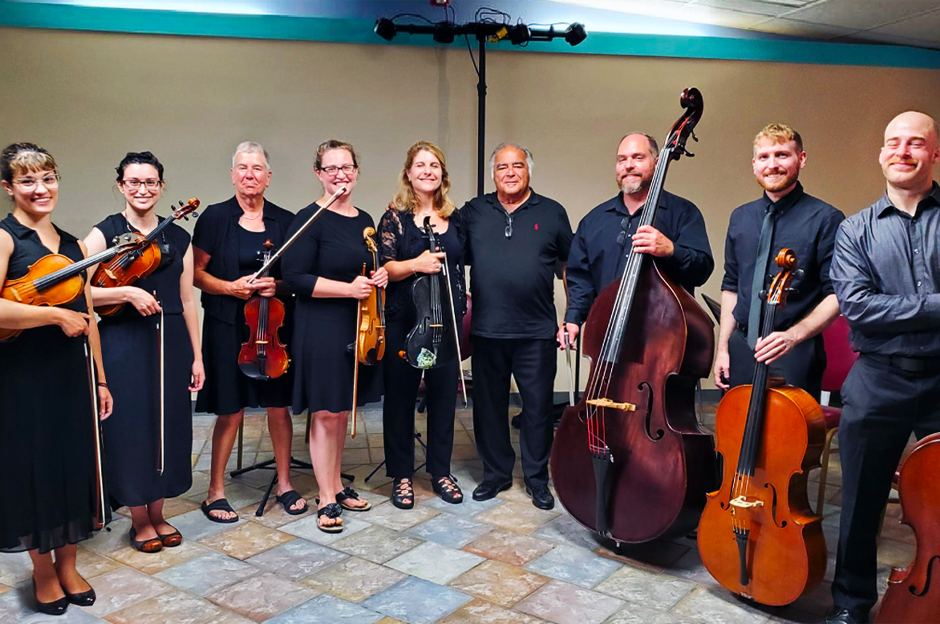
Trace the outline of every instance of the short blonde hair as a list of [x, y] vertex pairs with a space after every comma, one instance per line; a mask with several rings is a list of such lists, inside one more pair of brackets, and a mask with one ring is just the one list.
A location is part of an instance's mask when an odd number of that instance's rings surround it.
[[52, 171], [57, 173], [57, 165], [53, 157], [44, 149], [35, 144], [26, 142], [22, 143], [15, 143], [8, 146], [0, 154], [0, 180], [12, 184], [13, 176], [31, 172]]
[[419, 141], [408, 149], [402, 172], [399, 178], [397, 191], [392, 201], [392, 205], [401, 212], [414, 213], [419, 205], [408, 176], [408, 171], [413, 164], [418, 152], [427, 151], [436, 157], [440, 163], [442, 172], [441, 184], [435, 192], [432, 205], [441, 217], [448, 218], [455, 211], [455, 206], [448, 195], [451, 185], [443, 153], [434, 143], [427, 141]]
[[797, 147], [797, 152], [803, 152], [803, 144], [801, 136], [798, 132], [791, 127], [785, 124], [771, 123], [764, 127], [755, 137], [753, 145], [755, 149], [759, 144], [762, 139], [768, 139], [776, 143], [786, 143], [790, 141], [794, 141]]

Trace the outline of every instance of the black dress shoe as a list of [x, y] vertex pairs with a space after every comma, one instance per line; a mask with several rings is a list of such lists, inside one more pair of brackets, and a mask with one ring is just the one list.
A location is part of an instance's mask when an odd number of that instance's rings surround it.
[[533, 505], [540, 509], [549, 510], [553, 509], [555, 502], [554, 496], [551, 493], [547, 485], [537, 485], [531, 487], [527, 485], [525, 489], [526, 494], [532, 497]]
[[512, 485], [512, 480], [501, 483], [497, 483], [492, 481], [483, 480], [473, 491], [472, 498], [477, 501], [485, 501], [493, 498], [499, 493], [509, 489]]
[[94, 605], [96, 598], [96, 591], [91, 587], [89, 590], [74, 594], [66, 592], [66, 597], [70, 603], [82, 607], [86, 607]]
[[867, 614], [863, 614], [835, 605], [827, 615], [826, 624], [867, 624], [869, 620]]
[[44, 614], [55, 616], [64, 615], [69, 604], [68, 596], [65, 596], [52, 602], [45, 603], [39, 601], [35, 580], [33, 578], [34, 597], [36, 601], [38, 611]]

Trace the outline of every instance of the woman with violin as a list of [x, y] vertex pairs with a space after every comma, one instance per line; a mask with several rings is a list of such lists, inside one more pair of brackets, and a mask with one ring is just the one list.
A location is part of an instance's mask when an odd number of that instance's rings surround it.
[[[330, 139], [318, 146], [313, 170], [324, 188], [322, 197], [299, 212], [287, 235], [300, 230], [314, 212], [342, 188], [346, 188], [315, 223], [308, 227], [282, 257], [283, 280], [297, 296], [296, 318], [292, 346], [295, 368], [293, 407], [295, 415], [309, 408], [313, 415], [310, 433], [310, 455], [319, 489], [318, 527], [325, 532], [342, 532], [341, 510], [364, 511], [372, 506], [349, 487], [343, 487], [340, 470], [350, 410], [353, 406], [353, 391], [358, 339], [357, 316], [360, 301], [369, 298], [376, 288], [384, 288], [389, 280], [386, 269], [373, 267], [372, 254], [364, 240], [364, 230], [374, 228], [373, 218], [354, 206], [351, 199], [358, 177], [358, 161], [352, 144]], [[381, 396], [381, 379], [375, 366], [360, 366], [358, 376], [357, 405], [378, 401]]]
[[[152, 244], [158, 246], [160, 258], [149, 259], [158, 265], [150, 274], [127, 285], [92, 287], [92, 297], [100, 314], [104, 306], [122, 304], [118, 313], [102, 315], [99, 324], [105, 368], [110, 377], [117, 406], [116, 414], [104, 424], [107, 475], [112, 508], [127, 506], [132, 514], [131, 543], [137, 550], [149, 553], [180, 545], [183, 536], [163, 518], [164, 499], [181, 495], [191, 487], [192, 408], [190, 393], [201, 389], [205, 377], [199, 342], [198, 320], [193, 293], [193, 259], [189, 233], [173, 222], [164, 226]], [[151, 152], [128, 152], [116, 168], [116, 184], [125, 201], [124, 210], [99, 222], [84, 240], [90, 254], [106, 250], [124, 233], [151, 234], [164, 220], [155, 211], [164, 187], [164, 166]], [[142, 252], [134, 262], [145, 263], [148, 259]], [[127, 266], [127, 275], [140, 273]], [[158, 368], [163, 361], [163, 376]]]
[[[463, 494], [450, 475], [459, 361], [455, 345], [455, 327], [461, 327], [466, 305], [464, 273], [462, 264], [465, 234], [454, 205], [448, 196], [450, 182], [443, 153], [433, 142], [421, 141], [408, 148], [396, 195], [380, 221], [381, 260], [390, 280], [386, 309], [386, 347], [389, 352], [383, 371], [386, 392], [383, 408], [383, 430], [387, 475], [394, 479], [391, 501], [397, 508], [410, 509], [415, 503], [413, 484], [415, 402], [423, 371], [427, 400], [428, 430], [427, 467], [433, 489], [445, 502], [457, 504], [463, 502]], [[426, 345], [420, 345], [426, 355], [434, 351], [432, 333], [440, 332], [438, 351], [444, 356], [433, 362], [420, 362], [420, 369], [408, 361], [408, 344], [427, 336]], [[438, 282], [433, 289], [416, 286], [420, 279]], [[441, 279], [442, 266], [445, 261], [450, 284]], [[428, 248], [431, 239], [439, 244], [433, 249]]]
[[[13, 212], [0, 222], [0, 328], [19, 331], [17, 336], [0, 343], [0, 552], [29, 552], [33, 565], [33, 589], [40, 612], [53, 615], [65, 613], [69, 603], [88, 606], [95, 602], [95, 592], [76, 570], [76, 543], [92, 536], [107, 521], [100, 472], [97, 421], [111, 414], [112, 402], [101, 361], [97, 329], [91, 310], [91, 294], [80, 270], [67, 280], [78, 287], [63, 296], [68, 284], [61, 283], [41, 291], [49, 305], [28, 305], [6, 296], [14, 280], [27, 279], [36, 291], [40, 260], [57, 254], [76, 264], [86, 257], [83, 243], [55, 226], [50, 218], [58, 200], [59, 176], [54, 158], [42, 148], [28, 142], [10, 145], [0, 153], [0, 184], [13, 201]], [[93, 379], [90, 349], [94, 356], [97, 381]]]

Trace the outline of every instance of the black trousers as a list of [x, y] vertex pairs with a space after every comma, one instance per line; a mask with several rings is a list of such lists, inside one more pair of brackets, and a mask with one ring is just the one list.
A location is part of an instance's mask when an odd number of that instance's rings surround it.
[[[795, 346], [792, 351], [770, 365], [770, 376], [784, 378], [787, 384], [803, 389], [818, 401], [821, 393], [821, 384], [827, 361], [822, 336], [818, 335]], [[752, 383], [755, 365], [754, 352], [747, 343], [746, 335], [738, 329], [735, 329], [729, 341], [730, 371], [729, 383], [733, 387]]]
[[438, 367], [422, 371], [413, 367], [398, 355], [413, 324], [389, 319], [386, 324], [386, 355], [383, 359], [383, 371], [385, 390], [383, 409], [383, 431], [387, 476], [394, 478], [411, 478], [415, 465], [415, 445], [414, 434], [416, 399], [423, 372], [425, 381], [428, 431], [427, 436], [427, 472], [436, 477], [449, 475], [454, 436], [455, 409], [459, 371], [457, 357]]
[[511, 480], [515, 461], [515, 453], [510, 440], [508, 413], [511, 376], [515, 378], [524, 407], [520, 432], [520, 445], [523, 473], [527, 484], [531, 486], [548, 484], [548, 466], [553, 436], [553, 389], [557, 363], [556, 356], [556, 343], [554, 339], [496, 339], [473, 336], [472, 338], [473, 352], [472, 362], [473, 378], [473, 419], [477, 450], [483, 462], [485, 480], [501, 483]]
[[877, 537], [881, 516], [903, 451], [913, 432], [919, 439], [940, 430], [940, 372], [934, 371], [927, 374], [911, 374], [873, 357], [862, 354], [848, 375], [842, 390], [843, 408], [839, 431], [839, 451], [842, 468], [842, 504], [835, 576], [832, 585], [833, 600], [838, 606], [860, 612], [867, 612], [877, 602]]

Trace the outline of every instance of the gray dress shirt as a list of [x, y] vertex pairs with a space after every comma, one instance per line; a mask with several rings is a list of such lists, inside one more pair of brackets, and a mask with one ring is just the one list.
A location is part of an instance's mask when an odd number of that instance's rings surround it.
[[852, 346], [859, 352], [914, 357], [940, 356], [940, 186], [934, 181], [932, 192], [919, 203], [913, 217], [893, 206], [886, 195], [869, 207], [845, 220], [839, 228], [830, 274], [841, 312], [850, 321]]

